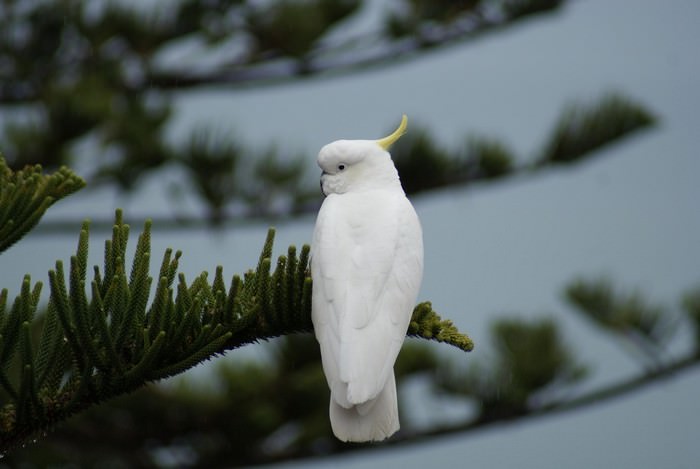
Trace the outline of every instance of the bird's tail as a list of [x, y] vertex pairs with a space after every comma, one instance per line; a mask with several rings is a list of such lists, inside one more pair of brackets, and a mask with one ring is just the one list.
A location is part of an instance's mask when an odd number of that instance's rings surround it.
[[339, 405], [331, 398], [330, 403], [330, 420], [334, 434], [339, 440], [354, 442], [379, 441], [387, 438], [396, 432], [400, 427], [399, 422], [395, 378], [392, 371], [383, 389], [376, 398], [361, 404], [346, 408]]

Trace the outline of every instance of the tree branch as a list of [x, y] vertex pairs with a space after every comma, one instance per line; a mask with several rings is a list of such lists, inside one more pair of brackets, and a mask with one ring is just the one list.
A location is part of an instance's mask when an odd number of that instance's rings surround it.
[[380, 450], [386, 448], [427, 443], [446, 436], [462, 435], [499, 425], [507, 425], [577, 410], [625, 396], [689, 371], [700, 365], [700, 353], [694, 353], [668, 364], [662, 368], [605, 386], [573, 399], [558, 402], [512, 414], [484, 419], [469, 420], [453, 424], [440, 426], [426, 431], [407, 432], [401, 431], [382, 445], [345, 445], [339, 446], [329, 453], [318, 453], [307, 447], [300, 451], [293, 451], [254, 461], [252, 465], [264, 465], [277, 462], [313, 458], [333, 457], [339, 454]]
[[0, 153], [0, 253], [6, 250], [34, 228], [50, 206], [57, 201], [79, 190], [85, 186], [84, 180], [65, 167], [61, 167], [58, 171], [50, 175], [43, 175], [41, 165], [36, 165], [14, 172], [8, 166]]
[[[247, 8], [232, 7], [228, 15], [238, 17], [237, 28], [213, 34], [217, 43], [236, 35], [242, 38], [248, 35], [258, 44], [236, 58], [221, 61], [214, 67], [160, 68], [149, 65], [139, 79], [125, 80], [120, 86], [125, 93], [142, 93], [148, 90], [178, 90], [215, 85], [242, 88], [277, 86], [314, 77], [334, 76], [390, 66], [442, 48], [458, 45], [537, 15], [557, 11], [566, 0], [503, 0], [496, 2], [475, 1], [444, 10], [450, 12], [442, 17], [424, 18], [420, 2], [406, 2], [407, 18], [389, 14], [384, 20], [386, 26], [374, 32], [365, 31], [335, 44], [323, 42], [324, 33], [334, 21], [339, 21], [354, 14], [356, 5], [345, 9], [340, 16], [324, 19], [328, 24], [318, 23], [317, 29], [298, 50], [284, 50], [290, 41], [283, 38], [269, 39], [275, 34], [282, 34], [281, 30], [271, 31], [250, 20], [258, 16], [272, 18], [285, 12], [274, 3], [267, 12], [247, 11]], [[99, 26], [110, 21], [122, 25], [125, 42], [146, 60], [150, 60], [159, 48], [167, 45], [172, 39], [189, 34], [207, 36], [206, 22], [199, 31], [196, 23], [212, 12], [198, 9], [193, 17], [183, 21], [188, 4], [175, 14], [159, 15], [172, 17], [170, 21], [157, 21], [158, 14], [144, 17], [116, 6], [108, 8], [102, 21], [96, 25], [86, 23], [78, 15], [79, 29], [99, 52], [105, 37]], [[40, 98], [40, 82], [9, 80], [0, 87], [0, 102], [7, 104], [30, 102]], [[129, 35], [141, 30], [141, 41], [149, 44], [138, 45], [138, 38]], [[0, 52], [14, 53], [13, 41], [8, 41], [8, 47]], [[299, 8], [319, 9], [317, 4]], [[85, 62], [95, 61], [96, 57], [87, 57]], [[207, 71], [191, 72], [198, 68]], [[288, 22], [293, 19], [281, 18]]]
[[[308, 263], [310, 246], [304, 246], [298, 256], [294, 246], [278, 258], [275, 270], [271, 270], [274, 230], [269, 231], [256, 269], [232, 278], [227, 289], [220, 266], [210, 284], [206, 271], [188, 285], [183, 274], [177, 274], [179, 254], [166, 249], [153, 301], [148, 309], [146, 304], [149, 296], [150, 220], [146, 223], [137, 245], [131, 271], [128, 277], [125, 259], [129, 228], [123, 221], [121, 210], [117, 210], [112, 239], [105, 242], [104, 272], [95, 266], [91, 299], [85, 291], [89, 223], [83, 224], [76, 255], [71, 258], [67, 284], [61, 260], [49, 273], [51, 292], [49, 307], [37, 353], [29, 338], [35, 319], [41, 283], [32, 288], [29, 276], [25, 277], [21, 293], [5, 315], [7, 292], [0, 295], [0, 400], [0, 452], [6, 451], [74, 414], [102, 401], [136, 390], [148, 383], [179, 374], [208, 359], [244, 345], [299, 332], [311, 332], [311, 281]], [[432, 309], [429, 303], [422, 303], [415, 308], [408, 334], [453, 345], [468, 352], [473, 346], [470, 339], [457, 331], [450, 321], [443, 321]], [[50, 349], [55, 363], [49, 363], [43, 354]], [[49, 366], [52, 379], [44, 379]], [[176, 297], [173, 283], [177, 277]]]

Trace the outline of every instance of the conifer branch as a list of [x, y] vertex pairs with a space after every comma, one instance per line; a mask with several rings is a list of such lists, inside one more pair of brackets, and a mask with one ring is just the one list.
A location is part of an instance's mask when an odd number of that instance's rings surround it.
[[497, 415], [490, 415], [484, 418], [468, 419], [441, 425], [427, 430], [399, 432], [396, 436], [388, 440], [382, 445], [338, 445], [332, 452], [321, 454], [305, 448], [281, 455], [263, 456], [256, 461], [257, 465], [267, 465], [282, 461], [287, 462], [300, 459], [331, 457], [339, 454], [377, 451], [390, 447], [412, 446], [433, 441], [448, 436], [455, 438], [496, 426], [519, 424], [544, 417], [567, 413], [621, 398], [649, 387], [671, 379], [700, 366], [700, 354], [696, 353], [675, 360], [661, 369], [622, 379], [587, 392], [580, 396], [547, 404], [533, 409], [522, 409], [516, 413]]
[[[130, 273], [125, 268], [129, 227], [124, 221], [121, 210], [117, 210], [111, 238], [105, 242], [103, 272], [95, 265], [92, 280], [87, 279], [89, 223], [83, 222], [75, 255], [71, 257], [68, 273], [60, 260], [49, 273], [50, 298], [46, 314], [38, 318], [36, 313], [42, 283], [33, 284], [27, 275], [10, 311], [6, 313], [7, 291], [3, 289], [0, 302], [0, 452], [10, 449], [87, 407], [139, 388], [150, 382], [176, 375], [208, 359], [244, 345], [298, 332], [313, 332], [310, 309], [311, 285], [308, 245], [302, 248], [299, 255], [293, 246], [277, 259], [273, 270], [272, 256], [275, 231], [269, 230], [255, 270], [249, 270], [242, 278], [234, 275], [227, 290], [222, 267], [217, 267], [213, 281], [205, 271], [188, 284], [183, 274], [177, 272], [180, 252], [165, 251], [159, 271], [159, 279], [150, 305], [150, 221], [146, 221], [138, 241]], [[453, 345], [466, 352], [474, 346], [468, 337], [459, 333], [450, 321], [443, 321], [427, 302], [416, 306], [407, 334]], [[38, 328], [38, 320], [44, 321], [38, 344], [33, 343], [32, 332]]]
[[[608, 92], [592, 102], [569, 104], [553, 124], [553, 129], [542, 142], [540, 151], [532, 157], [517, 154], [496, 138], [473, 135], [466, 137], [460, 146], [453, 148], [445, 148], [435, 141], [428, 130], [417, 125], [392, 148], [392, 157], [399, 173], [404, 190], [411, 198], [430, 191], [534, 173], [564, 165], [575, 164], [595, 156], [600, 149], [654, 126], [657, 120], [653, 113], [637, 100], [620, 93]], [[159, 230], [188, 229], [214, 223], [219, 226], [239, 225], [243, 223], [259, 223], [274, 218], [276, 222], [317, 211], [319, 206], [314, 192], [311, 197], [300, 181], [306, 176], [302, 160], [295, 160], [292, 171], [279, 161], [279, 154], [272, 158], [259, 158], [251, 151], [240, 149], [228, 155], [218, 153], [226, 143], [210, 141], [205, 146], [197, 136], [200, 147], [197, 154], [208, 161], [229, 158], [236, 161], [251, 160], [256, 167], [255, 183], [251, 185], [250, 178], [242, 178], [239, 171], [229, 168], [226, 175], [228, 183], [224, 185], [214, 183], [211, 178], [212, 170], [219, 175], [219, 169], [213, 170], [203, 163], [189, 167], [208, 203], [216, 206], [215, 215], [166, 217], [157, 219], [155, 224]], [[79, 220], [47, 220], [37, 232], [54, 234], [58, 231], [72, 231]], [[276, 193], [288, 202], [285, 209], [271, 209], [267, 195]], [[92, 231], [104, 231], [113, 229], [111, 220], [92, 218]], [[240, 202], [235, 215], [230, 211], [234, 202]], [[276, 173], [285, 173], [284, 184]], [[187, 156], [182, 154], [179, 161], [187, 161]]]
[[454, 346], [466, 352], [472, 351], [474, 347], [472, 340], [466, 335], [460, 332], [450, 320], [442, 320], [438, 314], [433, 310], [430, 302], [424, 302], [419, 304], [415, 307], [411, 321], [409, 325], [407, 335], [440, 342]]
[[609, 92], [592, 105], [588, 106], [577, 104], [571, 104], [563, 111], [542, 151], [538, 164], [562, 164], [575, 162], [596, 150], [640, 130], [655, 124], [656, 118], [649, 110], [622, 94]]
[[[0, 57], [21, 73], [0, 73], [0, 103], [20, 103], [42, 98], [46, 72], [61, 76], [77, 69], [82, 72], [93, 63], [103, 64], [113, 83], [117, 80], [119, 89], [131, 95], [142, 93], [145, 89], [179, 90], [215, 84], [252, 87], [286, 83], [328, 73], [346, 73], [381, 67], [444, 47], [462, 43], [519, 22], [533, 15], [557, 12], [565, 0], [473, 0], [468, 2], [402, 1], [382, 15], [379, 28], [359, 31], [342, 40], [327, 40], [327, 31], [357, 16], [362, 2], [355, 0], [311, 0], [303, 2], [220, 2], [190, 1], [144, 12], [118, 3], [109, 5], [96, 14], [85, 14], [86, 6], [49, 2], [12, 11], [0, 19], [0, 25], [9, 29], [14, 24], [36, 17], [47, 18], [31, 28], [30, 37], [62, 38], [63, 28], [72, 28], [75, 40], [92, 48], [92, 56], [45, 48], [40, 41], [18, 40], [9, 33], [0, 34], [7, 44], [0, 52]], [[238, 38], [246, 37], [239, 52], [223, 53], [216, 63], [203, 66], [195, 52], [183, 61], [154, 65], [159, 52], [181, 37], [190, 37], [220, 51]], [[65, 110], [55, 113], [60, 117], [69, 118], [66, 133], [74, 133], [94, 122], [94, 114], [106, 105], [98, 94], [105, 89], [104, 83], [78, 83], [95, 102], [81, 112], [90, 114], [79, 119]], [[123, 44], [122, 56], [144, 64], [143, 75], [129, 75], [114, 64], [115, 58], [100, 47], [111, 34]], [[35, 70], [25, 66], [27, 60], [42, 60], [41, 70]], [[70, 93], [62, 90], [55, 100], [68, 101]]]
[[6, 250], [31, 230], [38, 222], [50, 206], [57, 201], [75, 192], [85, 186], [85, 182], [68, 168], [62, 167], [50, 175], [43, 175], [41, 165], [28, 166], [23, 169], [16, 171], [11, 170], [7, 165], [4, 159], [0, 153], [0, 253]]

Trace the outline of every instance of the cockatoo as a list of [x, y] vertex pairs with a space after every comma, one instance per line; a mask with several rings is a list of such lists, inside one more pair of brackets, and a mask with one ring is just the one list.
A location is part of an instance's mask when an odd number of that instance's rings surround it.
[[406, 131], [407, 119], [404, 114], [400, 126], [392, 134], [379, 140], [338, 140], [326, 145], [320, 150], [317, 161], [321, 169], [321, 187], [325, 197], [317, 217], [311, 249], [312, 297], [312, 319], [322, 358], [322, 365], [331, 393], [329, 414], [333, 432], [339, 440], [358, 442], [383, 440], [399, 430], [398, 405], [393, 367], [405, 337], [422, 278], [423, 264], [422, 229], [415, 210], [405, 195], [388, 149]]

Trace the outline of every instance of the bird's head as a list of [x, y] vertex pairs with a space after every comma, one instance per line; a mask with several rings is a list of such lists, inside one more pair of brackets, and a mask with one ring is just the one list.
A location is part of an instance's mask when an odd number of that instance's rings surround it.
[[324, 195], [345, 193], [347, 192], [396, 187], [401, 188], [398, 174], [388, 151], [389, 147], [405, 133], [407, 125], [407, 118], [404, 114], [400, 126], [390, 135], [378, 140], [338, 140], [326, 145], [320, 150], [317, 161], [322, 170], [321, 181], [321, 188]]

